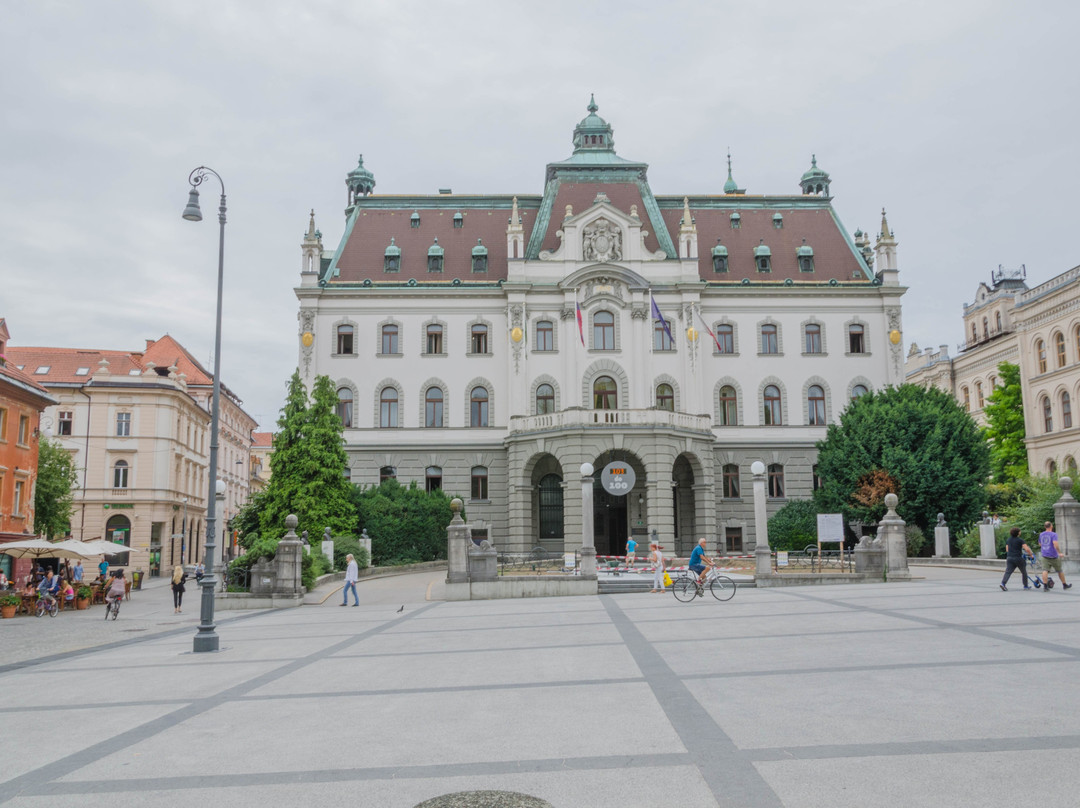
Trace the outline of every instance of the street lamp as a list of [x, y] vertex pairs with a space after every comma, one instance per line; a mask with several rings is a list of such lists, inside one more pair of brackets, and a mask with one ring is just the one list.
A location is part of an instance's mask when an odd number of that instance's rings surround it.
[[189, 221], [202, 221], [202, 216], [199, 206], [198, 186], [211, 175], [220, 183], [221, 189], [218, 220], [220, 229], [219, 242], [215, 343], [214, 356], [209, 482], [207, 502], [208, 512], [205, 553], [205, 574], [201, 582], [202, 587], [200, 621], [193, 643], [193, 652], [217, 651], [219, 647], [219, 638], [215, 631], [214, 618], [214, 592], [216, 584], [214, 573], [214, 552], [216, 548], [216, 497], [218, 481], [217, 465], [220, 391], [220, 372], [224, 239], [226, 219], [226, 198], [223, 180], [217, 172], [205, 166], [200, 166], [192, 171], [189, 177], [190, 190], [188, 202], [181, 217]]

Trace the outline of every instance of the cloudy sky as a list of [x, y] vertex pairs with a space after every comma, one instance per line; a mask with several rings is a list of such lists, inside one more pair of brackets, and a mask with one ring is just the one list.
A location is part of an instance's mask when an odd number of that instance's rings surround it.
[[382, 0], [80, 2], [0, 0], [0, 113], [4, 120], [0, 167], [0, 316], [7, 317], [13, 344], [132, 349], [168, 331], [209, 366], [212, 351], [217, 247], [216, 190], [204, 187], [202, 224], [181, 221], [190, 169], [205, 163], [223, 175], [228, 196], [222, 375], [265, 429], [272, 429], [295, 358], [299, 245], [312, 207], [327, 246], [336, 245], [343, 229], [344, 178], [362, 152], [381, 192], [541, 193], [545, 164], [569, 155], [571, 132], [593, 91], [622, 156], [647, 162], [656, 194], [720, 193], [726, 174], [724, 150], [732, 148], [736, 180], [751, 193], [792, 194], [813, 153], [832, 176], [835, 207], [848, 230], [878, 231], [883, 206], [899, 239], [906, 345], [960, 342], [962, 305], [997, 266], [1026, 266], [1031, 286], [1080, 264], [1076, 240], [1080, 79], [1074, 53], [1080, 6], [1074, 2], [741, 0], [594, 3]]

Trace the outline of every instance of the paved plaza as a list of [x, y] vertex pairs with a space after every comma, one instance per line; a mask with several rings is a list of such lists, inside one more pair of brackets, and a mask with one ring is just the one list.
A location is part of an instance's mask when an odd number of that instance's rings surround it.
[[191, 654], [198, 602], [190, 586], [184, 615], [173, 616], [168, 587], [157, 585], [136, 594], [115, 623], [100, 621], [101, 611], [0, 621], [0, 717], [5, 741], [0, 752], [0, 804], [49, 808], [80, 798], [111, 806], [179, 805], [211, 800], [215, 806], [350, 805], [404, 808], [453, 791], [504, 790], [540, 797], [556, 808], [759, 806], [813, 808], [1076, 804], [1071, 774], [1080, 764], [1080, 638], [1074, 593], [997, 589], [998, 573], [916, 567], [913, 583], [740, 590], [730, 603], [704, 599], [682, 605], [668, 593], [471, 602], [440, 602], [442, 572], [364, 581], [360, 608], [341, 608], [339, 591], [320, 604], [282, 612], [222, 613], [220, 653]]

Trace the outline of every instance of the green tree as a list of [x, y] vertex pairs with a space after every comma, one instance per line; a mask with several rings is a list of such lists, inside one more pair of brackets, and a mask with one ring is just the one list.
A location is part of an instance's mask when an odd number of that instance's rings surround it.
[[48, 538], [66, 533], [69, 528], [74, 491], [77, 486], [77, 473], [71, 456], [59, 445], [42, 436], [39, 443], [37, 476], [35, 485], [34, 518], [34, 531], [39, 535]]
[[817, 544], [817, 516], [819, 512], [817, 505], [812, 499], [800, 500], [792, 499], [780, 508], [768, 521], [768, 535], [770, 548], [774, 550], [788, 551], [803, 550], [808, 544]]
[[284, 533], [286, 515], [295, 514], [299, 521], [297, 532], [308, 531], [310, 540], [316, 543], [327, 526], [336, 535], [354, 533], [356, 524], [355, 511], [351, 502], [351, 484], [344, 478], [348, 459], [342, 445], [342, 424], [335, 412], [336, 392], [327, 376], [316, 379], [310, 408], [306, 391], [297, 370], [290, 380], [286, 401], [279, 418], [270, 460], [271, 476], [261, 498], [259, 513], [259, 532], [262, 537], [281, 537]]
[[417, 487], [415, 480], [406, 487], [394, 479], [388, 479], [380, 485], [354, 491], [354, 501], [361, 525], [372, 538], [372, 563], [378, 565], [399, 564], [434, 560], [446, 558], [447, 548], [446, 529], [452, 517], [450, 506], [451, 497], [438, 489], [429, 493]]
[[985, 501], [984, 487], [989, 473], [989, 450], [976, 425], [951, 396], [939, 390], [905, 385], [860, 396], [844, 412], [838, 424], [829, 425], [825, 440], [818, 443], [818, 474], [823, 484], [814, 497], [821, 511], [842, 511], [848, 518], [877, 522], [884, 514], [883, 495], [890, 489], [899, 496], [898, 514], [927, 533], [936, 522], [936, 513], [942, 512], [956, 530], [977, 520]]
[[984, 408], [987, 424], [984, 434], [990, 446], [990, 461], [993, 478], [996, 483], [1006, 483], [1024, 478], [1028, 473], [1027, 453], [1024, 441], [1025, 427], [1019, 366], [1004, 361], [998, 367], [1000, 383], [991, 393]]

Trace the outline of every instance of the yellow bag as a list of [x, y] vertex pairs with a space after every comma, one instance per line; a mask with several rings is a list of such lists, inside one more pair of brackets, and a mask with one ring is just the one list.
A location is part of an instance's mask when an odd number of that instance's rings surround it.
[[671, 578], [669, 574], [665, 571], [663, 578], [664, 583], [665, 587], [670, 587], [673, 583]]

